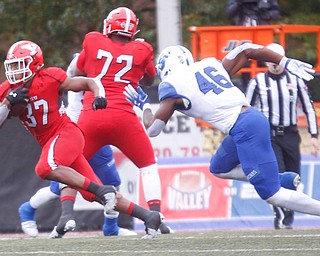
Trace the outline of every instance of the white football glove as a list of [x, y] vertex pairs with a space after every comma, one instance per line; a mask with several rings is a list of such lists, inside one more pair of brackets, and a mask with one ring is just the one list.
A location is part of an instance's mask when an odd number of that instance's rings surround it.
[[312, 80], [315, 77], [311, 74], [315, 73], [315, 70], [311, 68], [313, 67], [311, 64], [303, 62], [299, 60], [283, 57], [280, 62], [279, 65], [298, 77], [308, 81]]

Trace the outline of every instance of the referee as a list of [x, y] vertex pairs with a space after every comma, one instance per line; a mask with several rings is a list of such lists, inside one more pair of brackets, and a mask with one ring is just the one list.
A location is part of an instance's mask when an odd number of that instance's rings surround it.
[[[310, 97], [307, 86], [303, 80], [289, 73], [278, 65], [270, 63], [266, 63], [268, 70], [267, 72], [258, 74], [249, 82], [246, 93], [246, 96], [251, 105], [260, 109], [269, 120], [270, 125], [272, 145], [278, 162], [280, 172], [291, 171], [300, 175], [301, 163], [300, 147], [301, 139], [297, 126], [297, 107], [298, 101], [301, 105], [302, 109], [306, 116], [308, 125], [308, 130], [311, 135], [312, 154], [317, 155], [319, 149], [318, 144], [318, 128], [316, 115], [313, 103]], [[287, 209], [273, 206], [274, 214], [274, 229], [291, 229], [294, 218], [294, 212]], [[282, 46], [276, 43], [272, 43], [266, 47], [284, 56], [285, 52]]]

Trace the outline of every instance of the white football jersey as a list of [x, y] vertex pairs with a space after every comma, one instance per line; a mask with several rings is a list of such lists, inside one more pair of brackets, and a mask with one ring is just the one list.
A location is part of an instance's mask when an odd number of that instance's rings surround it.
[[166, 76], [159, 86], [159, 100], [161, 101], [167, 98], [183, 98], [185, 102], [185, 109], [178, 110], [188, 116], [201, 119], [225, 133], [228, 133], [236, 121], [241, 111], [242, 106], [250, 106], [245, 96], [232, 82], [229, 75], [222, 65], [221, 61], [214, 58], [206, 58], [189, 66], [176, 69], [170, 74]]

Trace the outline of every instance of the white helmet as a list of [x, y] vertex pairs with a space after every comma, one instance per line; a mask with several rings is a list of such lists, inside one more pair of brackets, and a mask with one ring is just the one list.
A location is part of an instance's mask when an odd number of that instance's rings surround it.
[[156, 66], [157, 74], [157, 75], [160, 80], [160, 81], [164, 79], [164, 77], [171, 73], [174, 68], [184, 66], [188, 66], [194, 63], [193, 57], [191, 53], [187, 48], [183, 46], [178, 45], [176, 46], [170, 46], [165, 48], [160, 54], [157, 60]]
[[265, 47], [283, 56], [285, 55], [285, 51], [283, 47], [280, 44], [276, 43], [272, 43], [268, 45]]
[[[270, 73], [277, 75], [283, 73], [284, 69], [284, 68], [279, 65], [273, 63], [267, 62], [266, 63], [266, 64]], [[285, 56], [285, 51], [283, 47], [280, 44], [276, 43], [272, 43], [266, 46], [266, 48], [267, 48], [281, 55], [281, 56]]]

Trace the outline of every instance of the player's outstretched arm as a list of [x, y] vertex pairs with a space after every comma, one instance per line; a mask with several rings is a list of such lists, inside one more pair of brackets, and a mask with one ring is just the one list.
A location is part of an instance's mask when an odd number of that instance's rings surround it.
[[295, 59], [291, 59], [281, 55], [261, 45], [249, 43], [245, 43], [237, 47], [228, 53], [222, 61], [223, 66], [230, 75], [236, 74], [246, 63], [249, 59], [253, 59], [259, 61], [267, 62], [271, 62], [279, 65], [287, 69], [291, 73], [299, 77], [308, 81], [314, 78], [312, 74], [316, 71], [312, 69], [312, 65]]

